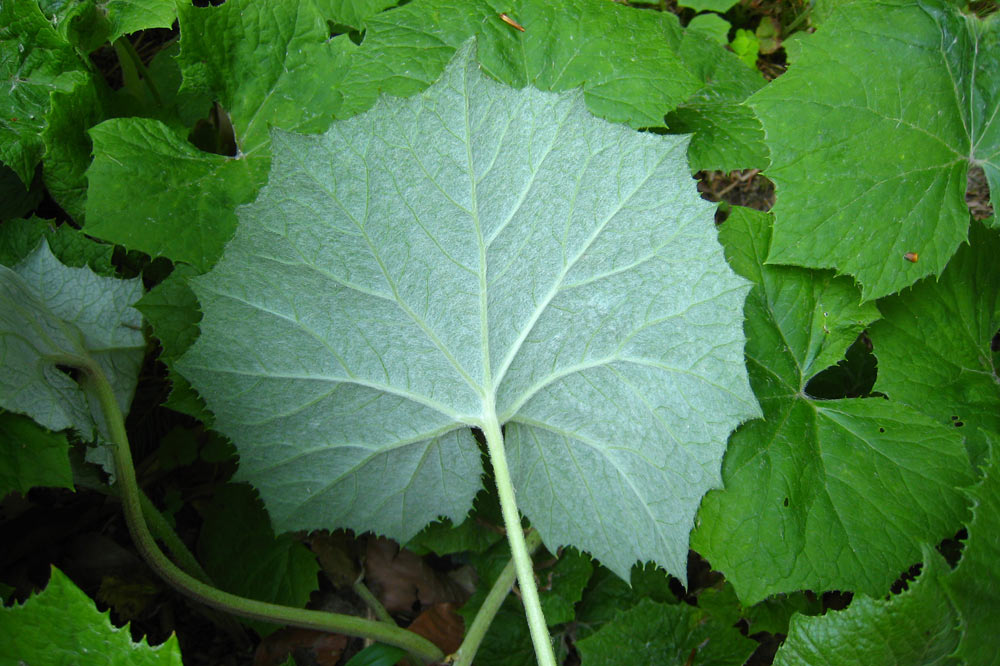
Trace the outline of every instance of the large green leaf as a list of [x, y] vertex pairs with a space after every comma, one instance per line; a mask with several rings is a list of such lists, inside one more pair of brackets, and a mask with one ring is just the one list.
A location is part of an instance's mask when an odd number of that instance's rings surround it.
[[0, 5], [0, 81], [5, 89], [0, 98], [0, 160], [14, 170], [25, 184], [31, 183], [35, 169], [45, 150], [42, 134], [47, 125], [52, 93], [58, 92], [71, 93], [79, 87], [89, 85], [89, 76], [71, 45], [58, 33], [33, 0], [9, 0]]
[[[787, 639], [777, 654], [774, 662], [775, 666], [811, 666], [817, 664], [836, 666], [854, 666], [858, 664], [893, 664], [899, 666], [958, 666], [961, 662], [949, 657], [959, 641], [958, 616], [940, 581], [948, 567], [939, 554], [928, 548], [924, 552], [924, 571], [907, 591], [885, 600], [856, 596], [846, 610], [813, 617], [797, 616], [792, 619]], [[976, 661], [967, 663], [983, 664], [987, 662]]]
[[974, 502], [973, 518], [968, 528], [969, 535], [958, 567], [943, 582], [960, 614], [962, 623], [962, 637], [956, 654], [969, 664], [1000, 665], [1000, 653], [996, 648], [997, 627], [1000, 623], [1000, 501], [1000, 439], [992, 438], [992, 455], [981, 483], [968, 491]]
[[[765, 127], [773, 165], [766, 173], [778, 187], [775, 231], [768, 262], [834, 269], [856, 277], [867, 300], [900, 290], [926, 275], [940, 273], [967, 233], [969, 215], [964, 199], [969, 162], [983, 166], [993, 192], [1000, 192], [1000, 122], [996, 111], [1000, 103], [1000, 22], [995, 15], [987, 21], [964, 15], [947, 0], [860, 0], [846, 3], [806, 41], [789, 71], [749, 100]], [[920, 258], [912, 263], [903, 257], [910, 251]]]
[[764, 420], [746, 424], [732, 436], [722, 472], [726, 490], [707, 494], [691, 544], [731, 581], [746, 606], [781, 591], [846, 589], [878, 595], [902, 572], [921, 557], [921, 542], [935, 542], [954, 533], [965, 514], [965, 500], [958, 488], [972, 482], [973, 476], [959, 433], [902, 404], [880, 398], [819, 400], [805, 393], [808, 380], [840, 359], [864, 327], [879, 316], [874, 304], [859, 304], [860, 294], [847, 278], [795, 268], [763, 264], [770, 237], [770, 215], [736, 207], [719, 234], [733, 268], [757, 284], [746, 301], [747, 360], [751, 383], [764, 411]]
[[61, 572], [53, 566], [48, 586], [42, 592], [30, 598], [22, 605], [9, 608], [0, 606], [0, 662], [10, 664], [67, 664], [121, 666], [182, 666], [181, 656], [176, 637], [172, 635], [163, 645], [151, 647], [143, 640], [137, 643], [132, 641], [128, 627], [116, 628], [110, 623], [107, 612], [98, 611], [94, 603]]
[[1000, 234], [976, 222], [970, 230], [970, 245], [961, 247], [938, 279], [928, 278], [901, 294], [881, 301], [879, 306], [885, 318], [872, 327], [871, 338], [878, 361], [878, 373], [875, 388], [895, 401], [906, 403], [950, 427], [958, 427], [974, 460], [982, 461], [986, 454], [988, 434], [1000, 435], [1000, 381], [991, 349], [992, 341], [1000, 326]]
[[725, 266], [715, 236], [710, 205], [696, 197], [684, 159], [687, 139], [639, 133], [590, 117], [579, 92], [557, 94], [507, 88], [482, 76], [467, 44], [440, 80], [418, 98], [381, 101], [374, 109], [314, 138], [275, 132], [276, 155], [269, 183], [254, 204], [241, 210], [241, 227], [215, 270], [193, 283], [205, 313], [201, 336], [178, 366], [203, 396], [241, 452], [240, 477], [258, 487], [278, 530], [343, 526], [407, 539], [439, 514], [460, 522], [480, 485], [480, 454], [469, 428], [506, 422], [507, 448], [519, 502], [551, 550], [568, 543], [589, 551], [621, 575], [637, 560], [654, 560], [683, 576], [692, 517], [705, 490], [719, 485], [719, 464], [729, 430], [758, 412], [744, 374], [740, 309], [747, 285]]
[[50, 430], [76, 429], [86, 441], [100, 434], [105, 437], [103, 422], [96, 421], [85, 394], [71, 377], [59, 370], [58, 365], [72, 365], [84, 359], [97, 363], [107, 376], [121, 409], [127, 413], [136, 384], [145, 348], [139, 313], [130, 307], [142, 294], [141, 280], [122, 280], [97, 275], [88, 268], [72, 268], [60, 264], [43, 241], [34, 252], [12, 269], [0, 266], [0, 408], [28, 415]]

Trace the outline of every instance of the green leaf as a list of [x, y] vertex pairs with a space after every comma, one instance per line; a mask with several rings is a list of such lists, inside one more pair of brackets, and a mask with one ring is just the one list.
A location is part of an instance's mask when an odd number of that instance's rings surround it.
[[738, 0], [679, 0], [677, 5], [695, 10], [696, 12], [709, 11], [720, 13], [724, 13], [737, 4]]
[[113, 246], [96, 243], [68, 225], [55, 226], [54, 221], [34, 218], [7, 220], [0, 228], [0, 265], [13, 266], [23, 260], [37, 248], [43, 237], [58, 260], [67, 266], [78, 267], [88, 266], [99, 275], [114, 276], [114, 268], [111, 263]]
[[[319, 567], [315, 557], [307, 547], [286, 535], [275, 537], [266, 512], [252, 489], [244, 484], [227, 484], [215, 490], [213, 498], [203, 512], [204, 520], [198, 546], [200, 559], [209, 575], [220, 588], [233, 594], [263, 601], [301, 608], [305, 607], [311, 593], [317, 588]], [[264, 636], [278, 627], [255, 621], [246, 622]]]
[[[93, 236], [149, 254], [186, 262], [203, 271], [213, 264], [235, 229], [234, 207], [252, 198], [255, 187], [246, 161], [202, 152], [161, 122], [144, 118], [123, 118], [106, 121], [91, 129], [95, 157], [87, 173], [89, 189], [86, 205], [86, 232]], [[159, 224], [166, 219], [175, 220], [170, 224]]]
[[536, 570], [539, 577], [539, 591], [541, 607], [547, 622], [550, 626], [572, 621], [575, 615], [574, 606], [581, 599], [582, 593], [593, 572], [593, 565], [589, 557], [575, 550], [565, 549], [554, 566]]
[[962, 637], [955, 656], [962, 658], [969, 664], [995, 665], [1000, 663], [1000, 655], [995, 648], [996, 627], [1000, 625], [1000, 540], [1000, 530], [997, 525], [1000, 514], [1000, 447], [1000, 440], [993, 438], [992, 455], [986, 468], [983, 480], [976, 486], [967, 491], [973, 502], [973, 518], [968, 527], [969, 534], [959, 566], [942, 580], [961, 617]]
[[1000, 234], [975, 222], [970, 230], [970, 244], [961, 247], [938, 279], [926, 279], [899, 295], [879, 302], [884, 319], [872, 327], [870, 335], [878, 362], [878, 374], [874, 389], [896, 401], [910, 405], [964, 435], [971, 456], [976, 464], [986, 457], [986, 433], [1000, 434], [1000, 382], [991, 349], [991, 343], [1000, 326]]
[[958, 641], [958, 617], [941, 584], [941, 576], [948, 568], [942, 557], [929, 548], [925, 548], [923, 572], [907, 591], [885, 600], [856, 595], [847, 609], [814, 617], [797, 616], [792, 619], [788, 636], [775, 658], [775, 666], [809, 666], [815, 664], [828, 664], [832, 666], [853, 666], [857, 664], [895, 664], [900, 666], [959, 665], [959, 661], [949, 658]]
[[116, 628], [109, 621], [108, 612], [99, 612], [94, 603], [60, 571], [53, 567], [47, 588], [19, 606], [0, 608], [0, 625], [5, 628], [0, 634], [0, 662], [15, 664], [105, 664], [109, 666], [182, 666], [181, 656], [176, 636], [171, 636], [164, 644], [154, 647], [147, 645], [144, 639], [137, 643], [132, 642], [128, 627]]
[[124, 35], [151, 28], [170, 28], [176, 17], [176, 0], [100, 0], [110, 25], [110, 34], [107, 41], [113, 41]]
[[44, 189], [39, 178], [33, 179], [28, 189], [15, 172], [6, 165], [0, 164], [0, 222], [14, 218], [18, 218], [28, 213], [37, 206], [42, 197]]
[[745, 65], [751, 68], [755, 68], [760, 46], [756, 34], [748, 30], [742, 29], [738, 29], [735, 34], [730, 46], [733, 51]]
[[757, 283], [746, 302], [747, 360], [752, 385], [764, 411], [764, 420], [746, 424], [732, 436], [722, 469], [726, 489], [706, 495], [691, 545], [732, 583], [744, 604], [750, 605], [772, 594], [810, 588], [816, 593], [837, 588], [879, 595], [921, 555], [921, 544], [951, 536], [966, 514], [964, 497], [958, 489], [974, 480], [959, 433], [904, 405], [881, 398], [818, 400], [804, 392], [810, 378], [840, 360], [863, 328], [879, 316], [874, 304], [860, 304], [860, 294], [847, 278], [795, 268], [762, 264], [770, 239], [770, 215], [736, 206], [719, 233], [734, 270]]
[[[967, 17], [945, 0], [847, 2], [806, 41], [789, 71], [748, 100], [765, 126], [773, 162], [767, 174], [777, 185], [776, 225], [768, 262], [838, 270], [856, 277], [866, 301], [895, 292], [927, 275], [938, 275], [967, 235], [969, 213], [964, 198], [969, 161], [983, 166], [992, 191], [1000, 193], [1000, 122], [995, 112], [1000, 99], [1000, 21]], [[918, 253], [919, 261], [911, 263], [903, 257], [908, 252]]]
[[400, 0], [314, 0], [324, 18], [336, 24], [360, 30], [365, 27], [366, 19], [386, 9], [397, 5]]
[[25, 493], [32, 488], [38, 486], [73, 488], [73, 476], [69, 458], [69, 444], [64, 434], [51, 432], [40, 427], [30, 419], [20, 415], [0, 411], [0, 499], [11, 492]]
[[691, 71], [705, 84], [665, 118], [672, 133], [693, 133], [688, 155], [692, 170], [730, 170], [767, 167], [769, 161], [762, 126], [750, 108], [741, 103], [766, 83], [763, 77], [755, 68], [747, 68], [734, 53], [723, 49], [713, 40], [691, 26], [684, 33], [680, 49], [681, 56]]
[[380, 643], [376, 643], [365, 648], [353, 656], [344, 666], [393, 666], [406, 656], [406, 651], [400, 648]]
[[69, 43], [58, 34], [33, 0], [10, 0], [0, 5], [0, 79], [6, 93], [0, 97], [0, 160], [15, 171], [24, 184], [30, 184], [45, 150], [42, 133], [46, 126], [51, 105], [51, 95], [55, 92], [71, 93], [90, 80], [84, 66]]
[[380, 102], [370, 113], [335, 124], [327, 134], [311, 138], [275, 131], [275, 160], [269, 184], [254, 204], [241, 210], [241, 227], [216, 269], [193, 283], [205, 313], [201, 336], [179, 364], [241, 452], [240, 477], [258, 487], [278, 530], [344, 526], [393, 536], [404, 542], [438, 515], [460, 521], [480, 487], [481, 455], [470, 430], [493, 419], [506, 424], [507, 454], [521, 507], [553, 552], [562, 543], [588, 550], [618, 574], [626, 575], [634, 560], [655, 560], [669, 571], [684, 573], [692, 518], [704, 490], [719, 485], [718, 468], [726, 436], [735, 425], [758, 412], [744, 375], [739, 309], [747, 287], [726, 268], [716, 241], [711, 206], [696, 196], [684, 159], [686, 139], [633, 132], [589, 116], [579, 92], [558, 94], [506, 88], [483, 77], [466, 45], [438, 83], [416, 98]]
[[728, 33], [732, 27], [730, 23], [717, 14], [713, 13], [708, 13], [696, 16], [689, 22], [686, 28], [687, 31], [699, 33], [709, 38], [714, 42], [722, 46], [729, 45]]
[[28, 415], [53, 432], [72, 427], [88, 442], [98, 434], [107, 439], [103, 422], [96, 422], [86, 396], [74, 380], [58, 369], [58, 365], [72, 365], [86, 360], [98, 364], [107, 376], [122, 412], [127, 413], [135, 388], [145, 349], [139, 312], [130, 307], [142, 294], [141, 280], [121, 280], [97, 275], [88, 268], [73, 268], [60, 264], [43, 241], [32, 254], [12, 269], [0, 265], [0, 392], [0, 408]]
[[629, 583], [603, 566], [597, 566], [576, 608], [575, 624], [577, 638], [583, 638], [589, 636], [622, 611], [634, 606], [644, 598], [660, 603], [678, 603], [678, 600], [670, 590], [669, 577], [663, 569], [650, 565], [635, 565], [632, 569]]
[[757, 646], [756, 642], [744, 637], [734, 628], [719, 624], [697, 608], [685, 604], [665, 605], [645, 599], [602, 627], [599, 631], [576, 643], [583, 666], [616, 666], [620, 664], [676, 664], [695, 663], [708, 666], [741, 666]]
[[502, 82], [519, 87], [530, 84], [542, 90], [561, 91], [582, 87], [587, 106], [593, 114], [611, 121], [626, 123], [636, 128], [664, 126], [664, 116], [698, 89], [701, 84], [687, 69], [671, 45], [676, 45], [681, 33], [678, 19], [672, 13], [641, 11], [616, 3], [573, 0], [555, 3], [520, 0], [505, 10], [526, 28], [523, 34], [500, 21], [497, 14], [487, 15], [479, 45], [479, 58], [485, 71]]

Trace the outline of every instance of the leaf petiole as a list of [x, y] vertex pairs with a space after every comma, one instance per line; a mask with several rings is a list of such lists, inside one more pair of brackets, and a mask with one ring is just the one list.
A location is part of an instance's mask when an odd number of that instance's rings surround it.
[[262, 602], [227, 593], [204, 583], [181, 570], [162, 552], [150, 532], [142, 511], [142, 504], [122, 414], [111, 386], [100, 367], [89, 359], [77, 361], [82, 372], [81, 385], [99, 403], [113, 448], [116, 478], [128, 527], [139, 552], [155, 572], [180, 592], [213, 608], [251, 619], [367, 638], [398, 647], [425, 661], [439, 661], [444, 655], [433, 643], [414, 633], [388, 624], [347, 615], [295, 608]]
[[555, 658], [545, 619], [541, 607], [531, 557], [522, 528], [520, 515], [514, 495], [514, 489], [506, 459], [503, 436], [495, 411], [491, 409], [485, 421], [483, 429], [498, 491], [499, 500], [512, 556], [512, 560], [519, 584], [538, 666], [555, 666]]

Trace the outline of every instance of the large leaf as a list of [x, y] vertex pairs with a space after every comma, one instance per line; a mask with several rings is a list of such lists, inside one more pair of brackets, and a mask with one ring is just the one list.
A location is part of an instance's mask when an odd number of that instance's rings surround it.
[[[790, 71], [749, 99], [764, 125], [773, 164], [766, 174], [778, 185], [775, 231], [768, 262], [834, 269], [857, 277], [865, 300], [895, 292], [924, 276], [939, 273], [966, 236], [969, 216], [964, 197], [969, 162], [983, 166], [993, 192], [1000, 192], [1000, 24], [996, 16], [986, 21], [960, 14], [956, 6], [943, 0], [858, 1], [846, 3], [805, 42]], [[903, 255], [916, 252], [919, 262], [909, 262]]]
[[988, 434], [1000, 435], [1000, 381], [991, 346], [1000, 324], [1000, 234], [975, 222], [970, 231], [970, 245], [961, 247], [938, 280], [929, 278], [900, 294], [879, 303], [884, 319], [872, 327], [871, 338], [878, 361], [878, 376], [874, 388], [896, 401], [908, 404], [949, 426], [960, 428], [973, 459], [978, 462], [985, 458]]
[[944, 579], [944, 584], [960, 613], [963, 634], [956, 654], [969, 664], [1000, 665], [1000, 654], [996, 649], [996, 630], [1000, 622], [1000, 520], [1000, 440], [992, 438], [993, 451], [981, 483], [968, 491], [974, 502], [973, 518], [968, 528], [969, 534], [961, 560], [956, 570]]
[[[787, 639], [776, 655], [775, 666], [811, 666], [815, 664], [827, 664], [831, 666], [853, 666], [857, 664], [894, 664], [900, 666], [958, 666], [961, 662], [949, 657], [958, 642], [958, 614], [950, 602], [940, 580], [948, 567], [939, 554], [928, 548], [924, 554], [924, 571], [907, 591], [886, 600], [857, 596], [846, 610], [813, 617], [798, 616], [793, 618]], [[976, 661], [967, 663], [983, 664], [987, 662]]]
[[0, 662], [11, 664], [99, 664], [111, 666], [181, 666], [181, 656], [176, 637], [171, 635], [164, 644], [154, 647], [148, 645], [144, 639], [136, 643], [132, 641], [128, 627], [116, 628], [110, 622], [107, 612], [98, 611], [94, 603], [59, 570], [52, 567], [49, 583], [45, 590], [27, 600], [24, 604], [10, 608], [0, 607]]
[[921, 558], [921, 542], [935, 542], [954, 533], [965, 514], [965, 499], [957, 488], [972, 483], [973, 475], [959, 433], [902, 404], [880, 398], [819, 400], [805, 393], [808, 380], [840, 359], [862, 329], [879, 315], [873, 304], [861, 304], [858, 290], [846, 278], [795, 268], [763, 265], [770, 237], [770, 215], [736, 207], [719, 234], [734, 270], [757, 283], [746, 304], [747, 358], [751, 382], [764, 411], [764, 420], [745, 424], [731, 439], [723, 470], [726, 490], [709, 494], [703, 503], [692, 545], [729, 579], [746, 606], [774, 593], [807, 590], [847, 589], [879, 596], [902, 571]]
[[0, 407], [28, 415], [50, 430], [76, 429], [86, 441], [99, 434], [107, 438], [102, 422], [96, 421], [85, 394], [71, 377], [59, 370], [58, 365], [72, 365], [85, 359], [98, 364], [107, 376], [121, 409], [127, 412], [136, 384], [145, 348], [139, 313], [130, 307], [141, 295], [141, 280], [122, 280], [96, 275], [88, 268], [73, 268], [62, 265], [53, 255], [43, 241], [34, 252], [12, 269], [0, 266]]
[[688, 534], [700, 496], [720, 483], [718, 466], [729, 430], [758, 412], [744, 375], [740, 308], [747, 285], [726, 267], [715, 238], [711, 207], [695, 195], [684, 158], [686, 139], [633, 132], [589, 116], [579, 92], [556, 94], [506, 88], [482, 76], [468, 46], [464, 47], [439, 81], [418, 98], [381, 101], [374, 109], [314, 138], [275, 132], [276, 156], [269, 183], [253, 206], [241, 210], [242, 226], [215, 270], [193, 283], [205, 313], [201, 336], [178, 366], [203, 396], [241, 452], [240, 478], [257, 485], [278, 530], [342, 526], [374, 531], [406, 541], [438, 514], [460, 523], [480, 485], [480, 454], [469, 428], [506, 423], [507, 448], [519, 502], [550, 548], [569, 543], [588, 550], [621, 575], [637, 560], [654, 560], [683, 576]]

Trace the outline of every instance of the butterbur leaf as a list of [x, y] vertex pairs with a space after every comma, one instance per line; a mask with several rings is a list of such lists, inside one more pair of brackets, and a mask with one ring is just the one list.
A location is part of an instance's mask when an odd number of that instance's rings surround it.
[[941, 581], [947, 566], [941, 555], [925, 547], [923, 572], [906, 590], [886, 600], [874, 599], [861, 595], [856, 596], [845, 611], [831, 611], [815, 617], [797, 616], [792, 618], [787, 638], [773, 661], [776, 666], [809, 666], [815, 664], [829, 664], [833, 666], [852, 666], [859, 663], [896, 664], [903, 666], [957, 666], [962, 662], [949, 658], [958, 641], [958, 615], [950, 603]]
[[992, 456], [986, 465], [984, 477], [980, 483], [967, 491], [973, 502], [973, 518], [968, 528], [969, 535], [957, 568], [943, 581], [954, 604], [960, 612], [962, 632], [956, 655], [969, 664], [1000, 664], [1000, 654], [996, 649], [996, 629], [1000, 624], [1000, 530], [997, 523], [1000, 513], [1000, 439], [992, 437]]
[[991, 349], [992, 340], [1000, 326], [1000, 234], [974, 222], [970, 231], [970, 245], [961, 247], [938, 279], [925, 279], [909, 290], [879, 302], [885, 319], [873, 326], [870, 335], [879, 367], [874, 389], [911, 406], [963, 434], [972, 459], [978, 463], [986, 457], [988, 433], [1000, 434], [1000, 382]]
[[58, 368], [84, 362], [96, 363], [107, 376], [122, 412], [127, 413], [136, 384], [145, 348], [139, 313], [130, 307], [141, 295], [141, 280], [122, 280], [96, 275], [88, 268], [73, 268], [62, 265], [53, 255], [44, 241], [34, 252], [12, 269], [0, 265], [0, 408], [28, 415], [50, 430], [74, 429], [88, 442], [99, 434], [107, 438], [102, 422], [96, 421], [86, 396], [73, 379]]
[[397, 4], [399, 0], [314, 0], [324, 18], [336, 24], [350, 27], [359, 30], [363, 28], [367, 18]]
[[585, 549], [621, 575], [637, 560], [653, 560], [683, 576], [694, 512], [704, 491], [719, 484], [718, 464], [730, 429], [758, 412], [744, 374], [740, 309], [747, 286], [725, 266], [715, 235], [712, 207], [697, 196], [686, 170], [686, 138], [637, 133], [589, 116], [579, 91], [557, 94], [508, 88], [487, 79], [476, 66], [471, 43], [461, 48], [441, 79], [421, 95], [405, 100], [383, 99], [369, 113], [335, 124], [321, 137], [274, 132], [275, 155], [270, 180], [255, 203], [240, 210], [241, 226], [216, 268], [192, 282], [205, 314], [199, 338], [178, 364], [240, 450], [240, 478], [257, 485], [278, 530], [347, 527], [385, 534], [404, 542], [440, 514], [460, 523], [480, 486], [481, 454], [469, 428], [506, 423], [507, 451], [519, 502], [551, 551], [566, 543]]
[[[874, 299], [900, 290], [925, 276], [939, 274], [967, 234], [969, 215], [964, 196], [969, 163], [982, 165], [993, 193], [1000, 191], [1000, 53], [1000, 21], [963, 15], [957, 6], [944, 0], [857, 1], [843, 4], [817, 32], [801, 43], [801, 50], [787, 73], [748, 100], [764, 125], [773, 163], [766, 173], [777, 185], [776, 223], [768, 262], [834, 269], [856, 277], [865, 299]], [[918, 263], [905, 260], [908, 251], [919, 255]]]
[[161, 646], [149, 646], [144, 639], [137, 643], [133, 642], [128, 627], [116, 628], [111, 624], [107, 613], [98, 611], [94, 603], [59, 570], [53, 567], [47, 588], [20, 605], [8, 608], [0, 606], [0, 625], [5, 628], [0, 634], [0, 662], [15, 664], [97, 663], [118, 666], [182, 666], [181, 656], [176, 636], [171, 636]]
[[616, 666], [620, 664], [703, 664], [707, 666], [742, 666], [757, 646], [756, 642], [742, 636], [737, 629], [719, 623], [697, 608], [684, 604], [660, 604], [644, 598], [634, 607], [620, 614], [595, 633], [577, 643], [583, 666]]
[[960, 434], [907, 406], [881, 398], [818, 400], [804, 391], [810, 378], [839, 361], [861, 331], [879, 315], [873, 303], [861, 304], [859, 291], [847, 278], [790, 267], [769, 266], [762, 263], [770, 240], [770, 215], [736, 206], [719, 233], [733, 268], [757, 284], [746, 301], [747, 360], [751, 383], [763, 409], [764, 420], [746, 424], [732, 436], [723, 467], [725, 489], [705, 496], [692, 546], [725, 575], [747, 607], [772, 594], [807, 589], [817, 592], [839, 588], [878, 596], [921, 555], [921, 546], [952, 535], [966, 514], [966, 500], [958, 489], [974, 480]]

